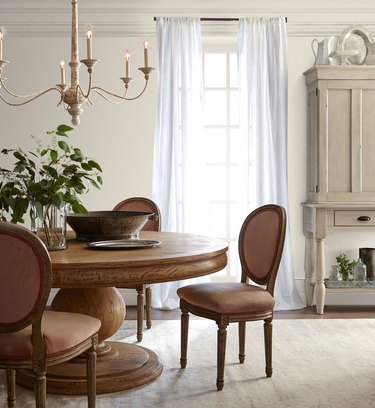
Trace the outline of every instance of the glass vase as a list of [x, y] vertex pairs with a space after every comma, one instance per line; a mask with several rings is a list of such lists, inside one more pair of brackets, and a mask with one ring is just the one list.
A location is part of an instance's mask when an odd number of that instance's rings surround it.
[[331, 281], [336, 281], [334, 282], [342, 281], [343, 279], [343, 278], [338, 265], [334, 265], [331, 267], [331, 271], [329, 279]]
[[44, 243], [49, 251], [62, 250], [67, 248], [66, 237], [66, 205], [62, 203], [59, 207], [52, 204], [44, 206], [37, 212], [35, 204], [31, 204], [31, 229]]

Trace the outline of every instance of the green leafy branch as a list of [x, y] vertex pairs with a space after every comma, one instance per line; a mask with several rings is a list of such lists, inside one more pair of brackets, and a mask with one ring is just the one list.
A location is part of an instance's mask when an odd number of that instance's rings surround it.
[[352, 274], [355, 266], [358, 262], [354, 260], [350, 261], [345, 254], [341, 254], [337, 256], [336, 255], [336, 260], [340, 268], [340, 271], [343, 277], [343, 280], [347, 281]]
[[98, 189], [102, 185], [101, 168], [97, 162], [86, 157], [79, 148], [71, 146], [64, 139], [73, 128], [66, 125], [59, 125], [56, 130], [47, 132], [52, 138], [52, 143], [43, 148], [39, 139], [33, 137], [37, 147], [35, 151], [26, 151], [20, 147], [13, 149], [4, 149], [0, 152], [5, 155], [13, 155], [15, 160], [13, 169], [11, 170], [0, 167], [0, 219], [6, 221], [6, 214], [9, 214], [13, 223], [24, 223], [24, 216], [28, 210], [30, 203], [34, 204], [38, 217], [43, 218], [43, 208], [53, 206], [59, 207], [66, 202], [74, 213], [86, 213], [87, 211], [78, 196], [88, 191], [90, 184]]

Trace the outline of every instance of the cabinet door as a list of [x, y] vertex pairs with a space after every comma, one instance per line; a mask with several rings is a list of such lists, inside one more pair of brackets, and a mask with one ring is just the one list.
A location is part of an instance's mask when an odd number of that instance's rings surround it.
[[375, 116], [371, 109], [375, 102], [375, 85], [373, 81], [349, 80], [336, 81], [323, 81], [320, 91], [319, 106], [320, 119], [319, 126], [319, 198], [324, 201], [371, 201], [375, 199], [375, 183], [373, 175], [375, 170], [375, 142], [372, 129], [375, 129]]
[[318, 164], [319, 160], [318, 155], [318, 107], [317, 88], [313, 86], [308, 87], [307, 100], [308, 105], [307, 128], [307, 200], [315, 203], [317, 194], [318, 178], [319, 167]]
[[352, 89], [337, 89], [331, 85], [327, 89], [327, 102], [324, 108], [325, 112], [327, 129], [325, 129], [327, 139], [324, 145], [322, 142], [322, 150], [326, 150], [326, 171], [324, 175], [326, 176], [325, 185], [326, 183], [327, 200], [335, 200], [339, 198], [339, 195], [352, 192], [352, 170], [353, 150], [357, 147], [352, 145], [353, 126], [351, 110], [352, 104]]
[[362, 173], [362, 191], [364, 195], [372, 196], [375, 191], [375, 109], [375, 87], [371, 89], [367, 87], [362, 90], [362, 138], [361, 149], [362, 167], [361, 165]]

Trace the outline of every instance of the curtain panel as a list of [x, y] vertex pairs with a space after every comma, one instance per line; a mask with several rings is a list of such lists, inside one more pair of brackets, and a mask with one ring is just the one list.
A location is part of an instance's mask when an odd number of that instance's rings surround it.
[[[207, 207], [205, 174], [206, 158], [202, 148], [203, 74], [200, 23], [199, 18], [157, 18], [157, 71], [158, 77], [156, 129], [154, 149], [153, 198], [161, 207], [163, 230], [207, 234]], [[241, 187], [238, 216], [241, 221], [255, 208], [268, 203], [275, 203], [283, 206], [288, 212], [287, 151], [287, 37], [284, 17], [239, 19], [238, 52], [240, 99], [240, 120], [241, 124], [240, 141], [239, 176], [237, 182]], [[284, 252], [275, 289], [276, 310], [298, 309], [305, 306], [301, 299], [295, 286], [289, 227], [288, 223]], [[179, 307], [176, 289], [185, 282], [172, 282], [154, 285], [152, 306], [156, 308], [172, 309]]]
[[[166, 17], [157, 19], [157, 72], [158, 76], [156, 129], [154, 147], [153, 190], [153, 198], [158, 204], [161, 210], [163, 230], [202, 234], [206, 231], [207, 215], [205, 208], [205, 190], [204, 173], [205, 159], [202, 147], [203, 111], [203, 95], [201, 30], [199, 18]], [[184, 282], [172, 282], [153, 286], [152, 306], [156, 308], [171, 309], [179, 307], [179, 301], [175, 291]]]
[[[238, 49], [241, 120], [242, 153], [241, 162], [242, 185], [246, 187], [244, 191], [242, 206], [244, 216], [257, 207], [270, 203], [282, 205], [288, 213], [287, 143], [287, 116], [288, 110], [287, 77], [287, 38], [285, 20], [279, 16], [268, 18], [248, 18], [239, 20]], [[296, 309], [305, 307], [295, 286], [289, 224], [288, 222], [284, 251], [275, 288], [276, 310]]]

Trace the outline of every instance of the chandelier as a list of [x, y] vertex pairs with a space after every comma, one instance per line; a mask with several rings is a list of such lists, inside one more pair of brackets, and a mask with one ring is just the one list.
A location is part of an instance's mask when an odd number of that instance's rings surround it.
[[[132, 79], [129, 75], [130, 53], [127, 51], [125, 55], [125, 77], [120, 78], [123, 82], [124, 86], [124, 90], [122, 95], [115, 94], [97, 86], [92, 86], [92, 77], [93, 69], [98, 60], [92, 58], [92, 38], [93, 34], [90, 25], [87, 30], [87, 58], [79, 61], [78, 34], [78, 0], [72, 0], [71, 58], [69, 63], [70, 69], [70, 76], [71, 80], [70, 84], [66, 83], [65, 78], [65, 63], [61, 60], [60, 67], [60, 83], [45, 89], [29, 95], [19, 95], [14, 93], [7, 88], [5, 84], [6, 79], [3, 75], [3, 68], [10, 62], [3, 59], [3, 33], [0, 28], [0, 99], [7, 104], [11, 106], [22, 106], [51, 91], [57, 91], [60, 95], [60, 100], [58, 105], [63, 105], [71, 116], [71, 121], [73, 125], [79, 125], [80, 121], [80, 116], [83, 111], [82, 104], [92, 104], [90, 97], [93, 92], [97, 93], [106, 100], [112, 103], [118, 103], [128, 100], [134, 100], [140, 97], [145, 91], [147, 87], [150, 73], [154, 69], [148, 66], [148, 42], [144, 41], [144, 67], [137, 68], [143, 73], [145, 80], [145, 84], [142, 90], [137, 96], [131, 97], [127, 96], [128, 89]], [[79, 85], [79, 69], [82, 62], [87, 68], [89, 79], [88, 88], [85, 92]], [[4, 90], [15, 101], [17, 97], [25, 99], [20, 102], [11, 102], [5, 99], [1, 91]]]

